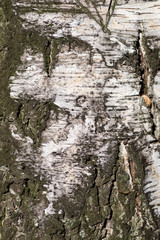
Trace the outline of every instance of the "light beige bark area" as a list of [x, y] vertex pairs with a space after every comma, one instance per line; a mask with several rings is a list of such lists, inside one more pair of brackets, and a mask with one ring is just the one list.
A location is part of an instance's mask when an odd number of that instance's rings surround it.
[[[16, 176], [8, 183], [5, 197], [1, 205], [3, 212], [1, 219], [2, 227], [0, 239], [28, 239], [58, 239], [123, 240], [137, 239], [135, 240], [159, 239], [160, 199], [160, 86], [160, 1], [138, 1], [72, 0], [29, 0], [12, 0], [7, 2], [2, 1], [2, 8], [7, 20], [6, 46], [8, 45], [8, 57], [13, 55], [12, 60], [14, 67], [6, 74], [5, 66], [7, 58], [2, 62], [4, 79], [8, 80], [9, 94], [8, 98], [12, 103], [13, 107], [8, 114], [8, 129], [14, 150], [11, 155], [20, 176]], [[13, 209], [8, 205], [11, 198], [17, 210], [14, 225], [12, 219]], [[0, 171], [14, 175], [12, 171], [4, 161]], [[10, 41], [13, 35], [13, 23], [19, 30], [11, 48]], [[5, 229], [11, 222], [9, 236]], [[18, 57], [14, 56], [13, 51], [18, 52]], [[20, 44], [17, 50], [16, 40]], [[22, 183], [23, 191], [19, 190]], [[26, 228], [25, 219], [28, 219]]]

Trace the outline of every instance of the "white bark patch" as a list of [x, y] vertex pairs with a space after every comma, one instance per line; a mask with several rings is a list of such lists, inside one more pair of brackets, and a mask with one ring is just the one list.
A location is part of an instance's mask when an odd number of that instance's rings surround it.
[[126, 173], [127, 173], [129, 177], [129, 182], [128, 180], [130, 187], [131, 191], [133, 188], [134, 181], [130, 168], [129, 164], [128, 153], [126, 148], [123, 142], [121, 142], [120, 149], [119, 157], [122, 158], [123, 163], [124, 165], [124, 169]]
[[157, 103], [159, 107], [160, 105], [160, 70], [155, 77], [154, 79], [153, 90], [154, 95], [156, 103]]
[[10, 84], [11, 92], [10, 96], [17, 99], [21, 97], [24, 98], [26, 95], [31, 96], [37, 99], [41, 99], [41, 100], [45, 99], [45, 95], [47, 95], [49, 99], [48, 93], [46, 91], [47, 79], [47, 75], [44, 70], [44, 64], [43, 55], [40, 53], [33, 55], [31, 49], [26, 49], [24, 53], [21, 58], [21, 60], [23, 64], [19, 67], [15, 73], [15, 75], [10, 78], [12, 80], [12, 84]]
[[155, 213], [159, 216], [160, 216], [160, 145], [159, 143], [157, 144], [151, 144], [151, 154], [148, 159], [148, 165], [146, 168], [146, 173], [145, 184], [144, 189], [145, 193], [148, 193], [150, 198], [150, 202], [149, 203], [152, 208], [153, 208]]
[[154, 79], [153, 86], [153, 93], [154, 105], [152, 107], [152, 113], [154, 118], [153, 118], [156, 129], [155, 130], [155, 135], [156, 139], [160, 140], [160, 116], [159, 112], [160, 106], [160, 72], [158, 72]]

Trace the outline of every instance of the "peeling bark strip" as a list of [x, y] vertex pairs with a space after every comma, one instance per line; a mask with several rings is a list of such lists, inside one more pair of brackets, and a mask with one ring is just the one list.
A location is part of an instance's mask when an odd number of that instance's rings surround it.
[[[10, 166], [4, 158], [0, 171], [4, 187], [0, 193], [6, 196], [0, 206], [3, 210], [0, 219], [2, 227], [0, 231], [0, 239], [65, 239], [69, 240], [88, 239], [92, 240], [149, 239], [158, 240], [159, 236], [160, 202], [160, 116], [160, 93], [159, 89], [160, 71], [160, 30], [160, 1], [145, 2], [106, 0], [89, 1], [79, 0], [29, 0], [2, 0], [1, 8], [6, 16], [6, 37], [7, 53], [3, 53], [1, 62], [2, 68], [2, 91], [8, 89], [8, 79], [10, 92], [4, 99], [1, 122], [3, 127], [2, 134], [3, 147], [6, 154], [6, 144], [11, 145], [10, 156]], [[11, 169], [15, 157], [17, 174]], [[15, 210], [15, 224], [12, 223], [12, 215]], [[5, 231], [11, 222], [10, 233]], [[11, 181], [6, 182], [6, 175]], [[8, 143], [5, 136], [7, 132]], [[12, 177], [9, 178], [9, 170]]]

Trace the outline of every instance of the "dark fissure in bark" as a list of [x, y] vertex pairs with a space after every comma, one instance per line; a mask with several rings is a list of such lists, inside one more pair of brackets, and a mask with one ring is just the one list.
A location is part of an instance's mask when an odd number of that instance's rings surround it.
[[142, 60], [143, 62], [143, 55], [141, 47], [140, 38], [140, 34], [143, 32], [140, 30], [138, 30], [138, 37], [136, 45], [138, 56], [138, 63], [140, 75], [141, 78], [140, 85], [141, 86], [139, 94], [140, 94], [141, 97], [144, 94], [146, 94], [146, 82], [144, 80], [145, 69], [144, 68]]
[[[150, 115], [152, 120], [152, 127], [151, 132], [153, 136], [155, 136], [156, 126], [154, 122], [154, 117], [152, 113], [150, 111]], [[156, 142], [157, 142], [157, 141], [156, 140]]]
[[108, 204], [111, 210], [109, 220], [113, 219], [112, 218], [113, 212], [111, 205], [111, 198], [114, 186], [115, 186], [115, 182], [118, 180], [116, 179], [118, 168], [118, 164], [117, 164], [119, 159], [120, 149], [120, 142], [118, 143], [117, 152], [117, 156], [115, 160], [115, 166], [113, 166], [113, 173], [112, 175], [113, 177], [111, 186], [108, 198]]

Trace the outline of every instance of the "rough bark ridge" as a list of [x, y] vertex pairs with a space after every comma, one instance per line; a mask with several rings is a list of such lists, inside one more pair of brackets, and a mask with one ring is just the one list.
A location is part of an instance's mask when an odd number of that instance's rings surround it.
[[160, 99], [160, 34], [159, 30], [160, 22], [160, 1], [144, 2], [128, 1], [88, 0], [0, 0], [0, 7], [0, 107], [0, 217], [0, 240], [16, 239], [35, 240], [43, 239], [100, 240], [159, 239], [160, 199]]

